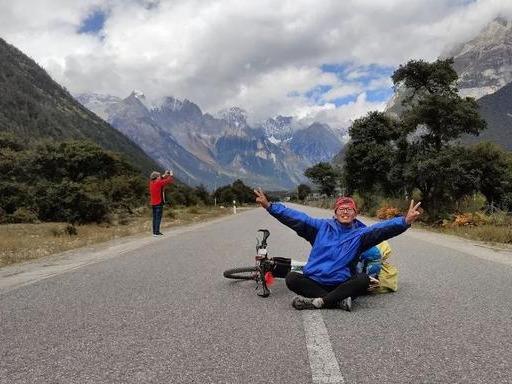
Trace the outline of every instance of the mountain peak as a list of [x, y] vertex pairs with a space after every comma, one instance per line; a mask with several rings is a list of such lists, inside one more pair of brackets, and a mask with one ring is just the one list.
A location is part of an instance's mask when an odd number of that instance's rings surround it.
[[454, 68], [459, 75], [459, 88], [461, 96], [469, 96], [478, 98], [496, 91], [512, 80], [512, 67], [510, 59], [512, 55], [512, 21], [499, 16], [481, 30], [479, 34], [469, 41], [458, 45], [452, 49], [447, 51], [442, 57], [454, 57]]
[[229, 126], [237, 128], [243, 128], [247, 126], [247, 112], [239, 107], [233, 107], [219, 111], [218, 115], [220, 119], [225, 120]]
[[274, 118], [270, 118], [261, 124], [261, 126], [265, 132], [265, 134], [268, 138], [272, 138], [271, 142], [275, 144], [289, 139], [292, 137], [293, 133], [292, 125], [293, 119], [291, 116], [283, 116], [279, 115]]
[[183, 102], [180, 100], [176, 98], [171, 96], [166, 96], [168, 97], [165, 97], [162, 103], [162, 107], [164, 107], [169, 110], [174, 111], [180, 111], [183, 107]]
[[145, 101], [145, 96], [143, 92], [139, 90], [133, 90], [131, 94], [129, 95], [135, 97], [139, 99], [144, 99]]

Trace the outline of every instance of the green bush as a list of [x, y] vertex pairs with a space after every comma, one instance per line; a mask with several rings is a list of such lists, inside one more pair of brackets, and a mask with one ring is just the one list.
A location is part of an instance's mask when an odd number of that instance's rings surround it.
[[480, 193], [477, 193], [470, 196], [464, 196], [461, 200], [457, 202], [457, 211], [462, 212], [469, 212], [473, 213], [481, 210], [485, 207], [486, 203], [486, 199], [484, 195]]
[[78, 231], [76, 227], [74, 225], [70, 224], [69, 224], [65, 227], [64, 232], [70, 236], [74, 236], [78, 235]]
[[35, 212], [23, 207], [22, 207], [20, 208], [19, 208], [12, 214], [7, 217], [8, 222], [15, 223], [34, 223], [38, 221], [38, 216]]
[[65, 181], [59, 184], [40, 184], [38, 192], [37, 205], [39, 209], [39, 218], [44, 221], [64, 221], [74, 223], [100, 222], [105, 219], [108, 212], [108, 204], [105, 198], [100, 195], [95, 195], [84, 191], [82, 185], [69, 181]]
[[130, 212], [137, 207], [146, 203], [148, 199], [147, 180], [136, 172], [130, 165], [116, 155], [104, 150], [93, 143], [76, 141], [56, 142], [44, 142], [32, 147], [22, 145], [10, 138], [0, 134], [0, 169], [2, 176], [0, 183], [0, 208], [4, 214], [0, 220], [32, 221], [35, 212], [42, 221], [63, 221], [75, 223], [98, 222], [107, 219], [107, 214], [121, 210]]

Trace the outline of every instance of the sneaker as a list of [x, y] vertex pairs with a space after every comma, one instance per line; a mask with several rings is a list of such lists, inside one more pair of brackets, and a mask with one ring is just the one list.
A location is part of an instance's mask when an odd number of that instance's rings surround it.
[[154, 237], [158, 237], [159, 235], [154, 233], [153, 236]]
[[299, 310], [308, 309], [318, 309], [313, 303], [314, 299], [310, 298], [306, 298], [301, 296], [295, 296], [292, 301], [292, 305], [295, 309]]
[[164, 234], [160, 232], [156, 233], [157, 236], [163, 236]]
[[352, 308], [352, 301], [351, 297], [347, 297], [339, 302], [339, 308], [344, 310], [350, 312]]

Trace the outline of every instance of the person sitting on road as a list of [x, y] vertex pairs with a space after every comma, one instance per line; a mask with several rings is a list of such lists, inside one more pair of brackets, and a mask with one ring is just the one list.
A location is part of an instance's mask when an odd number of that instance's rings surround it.
[[421, 203], [414, 204], [413, 199], [405, 217], [397, 217], [367, 227], [357, 220], [357, 207], [355, 201], [350, 197], [339, 197], [336, 201], [334, 209], [335, 218], [331, 219], [313, 218], [302, 212], [289, 208], [282, 204], [269, 202], [263, 191], [259, 189], [254, 191], [256, 198], [256, 202], [279, 221], [292, 229], [311, 244], [312, 248], [302, 274], [295, 272], [288, 273], [285, 280], [288, 288], [299, 296], [293, 297], [292, 306], [296, 309], [301, 310], [306, 309], [339, 308], [351, 311], [351, 297], [365, 293], [370, 286], [370, 279], [368, 275], [363, 273], [351, 275], [351, 269], [352, 263], [356, 256], [368, 249], [407, 230], [420, 214], [418, 210]]

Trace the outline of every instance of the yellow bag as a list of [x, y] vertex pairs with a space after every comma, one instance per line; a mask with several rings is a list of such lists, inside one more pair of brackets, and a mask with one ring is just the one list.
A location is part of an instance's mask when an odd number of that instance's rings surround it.
[[377, 245], [377, 247], [381, 254], [382, 265], [378, 277], [380, 285], [375, 292], [378, 293], [386, 293], [393, 292], [397, 291], [398, 287], [398, 269], [394, 266], [390, 264], [387, 260], [390, 256], [391, 252], [391, 248], [388, 242], [385, 241]]

